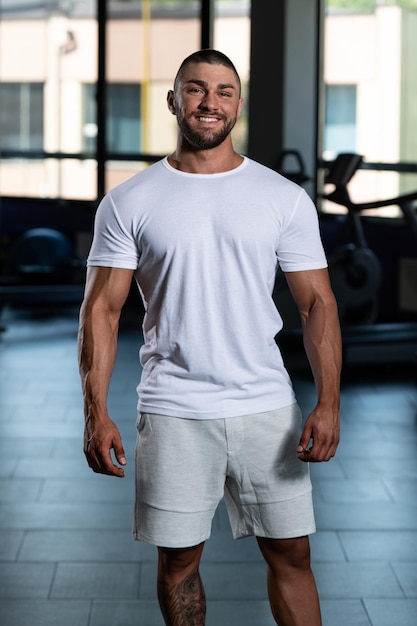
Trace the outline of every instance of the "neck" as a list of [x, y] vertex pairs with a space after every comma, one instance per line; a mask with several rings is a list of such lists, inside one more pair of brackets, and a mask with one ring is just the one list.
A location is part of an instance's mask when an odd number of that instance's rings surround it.
[[242, 163], [243, 158], [233, 150], [232, 145], [227, 146], [223, 145], [207, 150], [197, 150], [178, 145], [176, 151], [168, 157], [168, 161], [171, 166], [181, 171], [189, 173], [208, 174], [220, 173], [234, 169]]

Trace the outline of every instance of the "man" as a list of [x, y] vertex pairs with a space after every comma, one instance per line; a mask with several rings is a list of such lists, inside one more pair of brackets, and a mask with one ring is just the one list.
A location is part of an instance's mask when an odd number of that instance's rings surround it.
[[[308, 462], [328, 461], [334, 456], [339, 438], [340, 333], [336, 305], [329, 282], [315, 208], [301, 188], [234, 151], [230, 133], [242, 109], [239, 77], [231, 61], [220, 52], [205, 49], [187, 57], [180, 68], [166, 102], [179, 127], [176, 151], [113, 190], [104, 198], [97, 212], [93, 244], [89, 256], [85, 296], [80, 315], [79, 349], [86, 418], [84, 452], [93, 471], [121, 477], [126, 460], [119, 432], [107, 413], [106, 398], [116, 352], [119, 317], [134, 275], [140, 289], [146, 310], [143, 326], [144, 344], [141, 350], [142, 375], [140, 383], [136, 474], [135, 538], [158, 546], [158, 599], [166, 625], [205, 624], [205, 597], [198, 566], [216, 507], [224, 494], [235, 539], [254, 534], [267, 564], [269, 598], [274, 619], [282, 626], [321, 625], [319, 602], [309, 559], [309, 534], [315, 530]], [[283, 324], [271, 297], [278, 262], [282, 268], [300, 312], [306, 349], [316, 384], [318, 401], [302, 427], [298, 405], [274, 338]], [[112, 462], [111, 449], [118, 463]]]

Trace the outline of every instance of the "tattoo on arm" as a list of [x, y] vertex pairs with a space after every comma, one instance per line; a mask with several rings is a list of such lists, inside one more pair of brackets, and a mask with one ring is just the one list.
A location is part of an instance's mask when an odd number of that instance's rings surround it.
[[162, 614], [166, 625], [169, 626], [204, 626], [205, 622], [206, 606], [206, 602], [204, 590], [199, 573], [196, 570], [179, 583], [169, 586], [162, 584], [158, 584], [158, 596]]

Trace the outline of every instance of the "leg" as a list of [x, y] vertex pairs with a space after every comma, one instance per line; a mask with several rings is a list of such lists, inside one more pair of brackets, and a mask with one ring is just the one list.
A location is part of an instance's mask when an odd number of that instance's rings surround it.
[[257, 538], [260, 549], [267, 563], [267, 576], [268, 592], [272, 613], [277, 624], [281, 626], [322, 626], [318, 595], [313, 575], [310, 565], [310, 553], [308, 536], [292, 539], [277, 539]]
[[199, 565], [204, 545], [203, 543], [193, 547], [182, 549], [158, 547], [158, 573], [157, 586], [159, 603], [166, 626], [204, 626], [205, 622], [206, 605], [204, 589], [199, 574]]

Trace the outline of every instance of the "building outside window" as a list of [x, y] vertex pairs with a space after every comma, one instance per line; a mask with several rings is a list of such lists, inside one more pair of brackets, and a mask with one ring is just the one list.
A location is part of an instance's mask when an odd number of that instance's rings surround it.
[[[323, 70], [325, 86], [324, 96], [323, 159], [329, 159], [342, 152], [356, 152], [363, 155], [365, 162], [380, 164], [417, 163], [417, 109], [415, 105], [417, 98], [417, 74], [415, 70], [415, 60], [417, 53], [417, 0], [393, 0], [382, 2], [375, 0], [326, 0], [326, 10], [324, 32], [324, 66]], [[412, 192], [417, 189], [417, 177], [415, 173], [403, 173], [362, 169], [356, 173], [348, 187], [355, 202], [371, 202], [375, 200], [394, 198], [402, 193]], [[378, 216], [395, 217], [399, 215], [398, 206], [394, 206], [374, 211]], [[334, 204], [324, 203], [323, 209], [338, 212], [344, 209]]]
[[349, 152], [355, 152], [357, 144], [356, 136], [357, 132], [356, 123], [356, 116], [357, 98], [355, 85], [327, 85], [325, 92], [325, 117], [324, 140], [324, 157], [328, 160], [333, 160], [340, 151]]
[[[141, 114], [140, 107], [141, 97], [139, 84], [130, 84], [114, 83], [107, 86], [106, 124], [107, 128], [107, 149], [109, 153], [141, 153]], [[82, 149], [86, 152], [95, 153], [97, 134], [96, 111], [96, 84], [83, 84], [83, 91]]]
[[2, 148], [7, 150], [43, 150], [43, 134], [44, 130], [43, 113], [44, 108], [43, 83], [26, 83], [2, 82], [0, 86], [0, 133]]
[[109, 84], [108, 89], [107, 126], [107, 151], [117, 153], [140, 152], [141, 148], [141, 143], [140, 122], [141, 118], [140, 103], [140, 86], [136, 84]]
[[[0, 195], [97, 200], [97, 111], [95, 93], [98, 76], [98, 47], [97, 0], [44, 0], [3, 0], [0, 4], [0, 127]], [[400, 0], [382, 3], [375, 0], [326, 0], [324, 39], [324, 92], [323, 158], [354, 149], [368, 161], [380, 163], [417, 162], [417, 106], [417, 75], [414, 68], [417, 51], [417, 0]], [[156, 158], [171, 151], [176, 142], [176, 122], [166, 108], [165, 97], [179, 64], [186, 55], [199, 48], [201, 31], [199, 0], [113, 0], [107, 2], [106, 49], [107, 110], [106, 115], [106, 189], [111, 188], [149, 164], [141, 158], [146, 154]], [[214, 45], [232, 58], [241, 76], [245, 97], [249, 78], [250, 34], [250, 0], [215, 0]], [[416, 188], [416, 174], [360, 171], [352, 182], [353, 199], [360, 201], [391, 197]], [[233, 133], [236, 150], [245, 154], [249, 113], [245, 109]], [[6, 154], [11, 150], [21, 151], [19, 159]]]
[[[98, 195], [97, 136], [98, 24], [97, 20], [98, 0], [74, 0], [70, 2], [59, 0], [3, 0], [0, 4], [0, 86], [1, 92], [0, 195], [96, 200]], [[105, 157], [106, 190], [118, 184], [148, 164], [140, 155], [162, 156], [173, 150], [176, 140], [176, 121], [166, 108], [166, 95], [181, 60], [201, 46], [200, 0], [107, 0], [106, 49], [106, 151]], [[233, 58], [241, 75], [245, 91], [249, 74], [250, 0], [215, 0], [214, 39], [217, 47]], [[234, 132], [236, 148], [243, 153], [246, 149], [247, 114], [245, 110]], [[20, 151], [19, 160], [6, 153], [11, 149]], [[34, 150], [44, 152], [44, 158], [30, 154]]]

